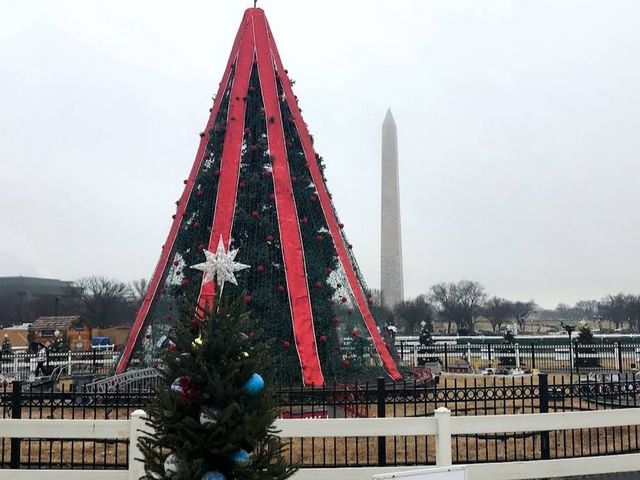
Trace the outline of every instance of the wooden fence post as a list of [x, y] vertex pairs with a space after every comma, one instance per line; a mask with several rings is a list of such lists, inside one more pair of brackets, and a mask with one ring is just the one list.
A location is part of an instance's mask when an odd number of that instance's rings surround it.
[[439, 407], [434, 412], [437, 425], [436, 446], [436, 466], [448, 466], [452, 465], [451, 443], [451, 411], [444, 407]]
[[141, 435], [140, 432], [145, 426], [146, 413], [142, 410], [138, 409], [133, 412], [130, 419], [129, 456], [129, 480], [139, 480], [140, 478], [145, 476], [144, 465], [141, 452], [138, 446], [138, 440]]

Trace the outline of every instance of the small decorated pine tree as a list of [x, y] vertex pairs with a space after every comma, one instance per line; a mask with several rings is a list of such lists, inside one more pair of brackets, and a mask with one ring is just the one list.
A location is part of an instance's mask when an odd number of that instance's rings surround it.
[[12, 347], [11, 343], [7, 334], [5, 334], [1, 349], [1, 354], [3, 362], [4, 361], [9, 361], [12, 356]]
[[153, 432], [140, 441], [148, 478], [170, 480], [285, 479], [295, 471], [284, 462], [279, 441], [272, 428], [272, 423], [278, 416], [270, 358], [263, 332], [257, 329], [242, 301], [219, 305], [220, 299], [216, 298], [214, 312], [205, 312], [200, 309], [186, 308], [173, 323], [164, 343], [165, 353], [161, 372], [167, 386], [158, 390], [155, 399], [148, 409], [148, 425]]
[[577, 350], [577, 355], [575, 363], [576, 367], [581, 368], [587, 367], [591, 368], [600, 366], [599, 359], [597, 355], [597, 349], [591, 346], [595, 341], [593, 334], [588, 326], [583, 321], [578, 329], [578, 335], [576, 341], [578, 345]]
[[11, 343], [7, 334], [5, 334], [1, 349], [3, 356], [4, 356], [8, 355], [12, 353], [12, 347]]
[[504, 334], [502, 343], [503, 347], [499, 349], [503, 353], [507, 353], [511, 355], [504, 355], [499, 357], [498, 362], [499, 366], [512, 367], [516, 365], [515, 350], [512, 346], [516, 344], [516, 339], [512, 331], [508, 329]]
[[54, 334], [54, 338], [50, 346], [50, 351], [53, 353], [64, 353], [70, 351], [70, 340], [66, 333], [63, 333], [58, 330], [56, 330]]
[[418, 358], [417, 362], [419, 366], [424, 366], [429, 363], [434, 363], [439, 362], [439, 358], [430, 351], [434, 344], [432, 336], [432, 323], [429, 318], [429, 322], [425, 320], [420, 323], [421, 327], [419, 341], [420, 346], [418, 350]]

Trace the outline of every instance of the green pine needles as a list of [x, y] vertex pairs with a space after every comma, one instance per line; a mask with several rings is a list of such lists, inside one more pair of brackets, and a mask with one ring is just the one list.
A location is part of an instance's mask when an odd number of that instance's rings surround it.
[[[263, 332], [257, 329], [243, 302], [238, 300], [227, 303], [216, 298], [214, 312], [204, 312], [192, 305], [183, 308], [164, 342], [164, 360], [161, 373], [164, 384], [147, 410], [149, 431], [140, 441], [148, 479], [177, 480], [285, 479], [294, 473], [295, 469], [287, 465], [282, 456], [282, 446], [272, 427], [273, 422], [278, 416], [272, 369]], [[259, 379], [265, 380], [263, 388]]]

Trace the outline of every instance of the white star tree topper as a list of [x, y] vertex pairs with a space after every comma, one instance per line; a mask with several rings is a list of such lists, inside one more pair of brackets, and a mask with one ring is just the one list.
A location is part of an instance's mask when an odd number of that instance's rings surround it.
[[205, 249], [203, 252], [206, 258], [205, 262], [191, 266], [191, 268], [203, 271], [205, 275], [203, 279], [204, 283], [215, 280], [219, 286], [221, 293], [225, 282], [230, 282], [237, 286], [237, 282], [234, 273], [248, 268], [251, 266], [234, 261], [239, 250], [236, 249], [225, 251], [224, 243], [221, 234], [216, 252], [213, 253]]

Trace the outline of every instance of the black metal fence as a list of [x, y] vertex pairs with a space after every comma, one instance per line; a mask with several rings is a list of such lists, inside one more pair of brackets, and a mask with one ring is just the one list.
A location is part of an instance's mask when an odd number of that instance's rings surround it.
[[[402, 383], [386, 384], [382, 379], [376, 383], [353, 384], [311, 389], [287, 389], [279, 392], [284, 418], [337, 417], [411, 417], [432, 416], [436, 408], [446, 407], [455, 415], [484, 415], [559, 412], [633, 407], [640, 406], [640, 384], [633, 375], [552, 376], [541, 374], [537, 376], [455, 377], [445, 376], [429, 384]], [[474, 435], [456, 435], [453, 440], [452, 455], [454, 463], [493, 462], [573, 457], [634, 452], [638, 451], [638, 426], [542, 432]], [[303, 467], [325, 467], [399, 465], [426, 465], [435, 463], [435, 438], [428, 436], [392, 436], [371, 438], [345, 438], [333, 437], [292, 439], [286, 447], [286, 454], [290, 463], [298, 463]]]
[[[0, 406], [2, 418], [27, 419], [128, 419], [133, 411], [148, 404], [151, 397], [151, 392], [132, 391], [126, 388], [103, 394], [91, 393], [61, 384], [59, 392], [36, 387], [17, 381], [6, 383], [0, 387]], [[128, 468], [128, 441], [124, 440], [40, 439], [0, 438], [1, 457], [0, 464], [1, 468], [124, 469]]]
[[[446, 407], [455, 415], [487, 415], [594, 410], [640, 406], [640, 384], [633, 375], [615, 373], [608, 375], [587, 375], [461, 376], [445, 375], [427, 384], [405, 383], [387, 383], [382, 379], [372, 383], [337, 384], [320, 388], [280, 388], [277, 393], [283, 418], [431, 417], [437, 408]], [[457, 463], [490, 462], [571, 457], [638, 452], [638, 426], [630, 425], [623, 427], [524, 433], [505, 432], [498, 434], [454, 436], [452, 448], [453, 461]], [[20, 382], [0, 386], [0, 406], [3, 418], [110, 419], [127, 419], [135, 409], [146, 407], [152, 394], [126, 388], [103, 394], [63, 386], [57, 391], [33, 388]], [[322, 438], [292, 439], [286, 445], [285, 455], [290, 462], [306, 467], [372, 466], [380, 465], [427, 465], [435, 463], [435, 439], [430, 436], [399, 436], [360, 438], [343, 438], [327, 436]], [[99, 440], [0, 439], [2, 468], [31, 468], [118, 469], [127, 467], [127, 441]]]
[[502, 366], [543, 371], [549, 373], [579, 373], [590, 372], [629, 371], [637, 369], [640, 364], [640, 345], [618, 342], [611, 344], [579, 344], [575, 343], [539, 344], [502, 344], [480, 343], [456, 344], [441, 343], [426, 347], [400, 340], [395, 346], [400, 363], [408, 367], [417, 367], [419, 357], [438, 358], [444, 370], [448, 370], [463, 358], [467, 359], [473, 369], [478, 370], [484, 367], [498, 368]]
[[[56, 353], [48, 351], [43, 359], [36, 353], [25, 351], [0, 352], [0, 376], [5, 380], [10, 382], [15, 380], [26, 381], [33, 381], [37, 377], [49, 377], [53, 375], [59, 377], [85, 374], [100, 375], [107, 375], [114, 370], [119, 353], [111, 350], [96, 349], [85, 352], [64, 352]], [[41, 361], [42, 369], [37, 367]]]

